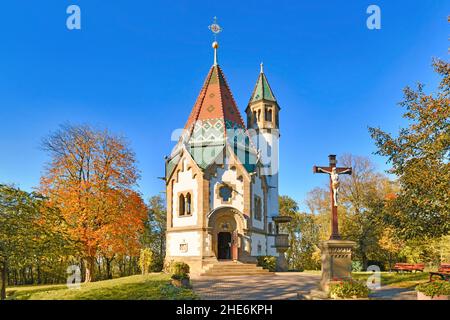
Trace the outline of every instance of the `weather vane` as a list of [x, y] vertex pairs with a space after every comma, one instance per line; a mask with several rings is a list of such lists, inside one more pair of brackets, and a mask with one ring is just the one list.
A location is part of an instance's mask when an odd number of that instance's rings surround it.
[[220, 32], [224, 31], [223, 30], [219, 24], [217, 24], [217, 17], [214, 17], [213, 19], [213, 23], [209, 26], [208, 27], [211, 31], [212, 32], [213, 32], [215, 42], [217, 40], [217, 36]]

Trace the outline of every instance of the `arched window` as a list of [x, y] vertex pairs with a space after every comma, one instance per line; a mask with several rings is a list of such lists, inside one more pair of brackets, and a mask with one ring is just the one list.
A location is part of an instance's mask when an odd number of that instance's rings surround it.
[[184, 216], [185, 214], [185, 199], [184, 195], [181, 194], [179, 197], [179, 216]]
[[191, 197], [190, 193], [189, 192], [186, 196], [186, 213], [187, 215], [191, 215], [192, 214]]
[[268, 108], [266, 108], [265, 111], [265, 121], [272, 122], [272, 109]]

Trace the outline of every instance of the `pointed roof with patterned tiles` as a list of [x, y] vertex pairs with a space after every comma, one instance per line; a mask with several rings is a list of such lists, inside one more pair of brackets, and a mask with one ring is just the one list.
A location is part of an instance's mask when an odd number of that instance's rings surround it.
[[227, 120], [238, 126], [245, 129], [245, 125], [223, 73], [219, 65], [213, 65], [210, 70], [186, 124], [184, 129], [192, 129], [193, 125], [198, 121], [216, 119]]

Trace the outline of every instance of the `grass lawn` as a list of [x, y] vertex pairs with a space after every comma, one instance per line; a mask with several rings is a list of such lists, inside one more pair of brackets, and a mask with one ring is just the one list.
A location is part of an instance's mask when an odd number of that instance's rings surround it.
[[[414, 288], [418, 284], [428, 281], [429, 277], [429, 272], [405, 273], [401, 273], [391, 272], [393, 273], [385, 272], [381, 272], [381, 285], [388, 285], [396, 287], [410, 288]], [[371, 272], [353, 272], [352, 276], [354, 279], [366, 281], [370, 275], [374, 274]]]
[[103, 281], [95, 282], [87, 284], [82, 284], [80, 289], [68, 289], [66, 285], [21, 286], [19, 287], [7, 287], [7, 299], [12, 300], [189, 300], [198, 298], [192, 290], [173, 287], [170, 283], [170, 276], [162, 273], [156, 273], [143, 276], [139, 275]]

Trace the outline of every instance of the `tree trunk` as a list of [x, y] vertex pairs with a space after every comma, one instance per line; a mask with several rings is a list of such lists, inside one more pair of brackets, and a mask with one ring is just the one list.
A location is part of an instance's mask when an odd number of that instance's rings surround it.
[[97, 272], [97, 278], [101, 280], [103, 279], [102, 276], [103, 278], [101, 267], [102, 265], [100, 257], [97, 261], [98, 266], [97, 267], [98, 271]]
[[133, 261], [131, 255], [129, 258], [128, 264], [129, 270], [129, 274], [127, 275], [133, 275]]
[[363, 252], [362, 256], [363, 270], [366, 271], [368, 267], [368, 260], [365, 254]]
[[95, 257], [88, 257], [86, 258], [85, 269], [85, 283], [88, 283], [94, 281], [95, 277], [94, 278], [95, 266]]
[[35, 284], [34, 280], [35, 281], [34, 277], [33, 266], [31, 266], [30, 269], [30, 276], [31, 280], [30, 278], [31, 284], [35, 285], [33, 284]]
[[37, 270], [37, 283], [38, 285], [42, 284], [41, 273], [40, 263], [39, 265], [38, 263]]
[[108, 259], [110, 258], [105, 258], [106, 264], [106, 273], [107, 279], [112, 279], [111, 264], [114, 258]]
[[85, 265], [85, 260], [81, 258], [80, 259], [80, 269], [82, 277], [82, 282], [85, 282], [85, 272], [86, 274]]
[[26, 272], [25, 268], [22, 268], [20, 271], [22, 279], [21, 283], [25, 285], [26, 283], [27, 285], [27, 279]]
[[393, 261], [395, 259], [393, 258], [391, 253], [389, 253], [389, 272], [392, 272]]
[[5, 300], [6, 298], [6, 292], [7, 274], [7, 261], [5, 260], [1, 269], [1, 284], [2, 282], [0, 293], [0, 300]]

